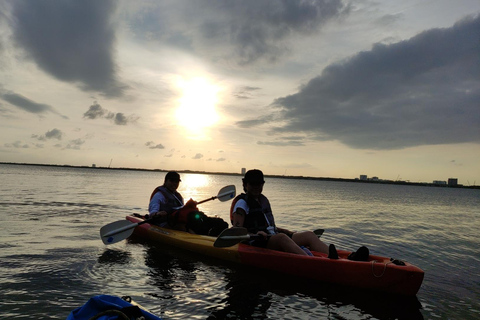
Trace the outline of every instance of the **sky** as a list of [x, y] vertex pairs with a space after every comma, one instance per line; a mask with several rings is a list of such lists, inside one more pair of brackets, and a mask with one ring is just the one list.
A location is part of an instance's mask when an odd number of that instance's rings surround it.
[[395, 1], [287, 0], [257, 0], [71, 1], [2, 0], [0, 7], [0, 162], [9, 162], [178, 170], [239, 173], [242, 168], [263, 170], [264, 174], [340, 178], [377, 177], [381, 179], [417, 182], [445, 181], [452, 177], [465, 185], [480, 185], [480, 0]]

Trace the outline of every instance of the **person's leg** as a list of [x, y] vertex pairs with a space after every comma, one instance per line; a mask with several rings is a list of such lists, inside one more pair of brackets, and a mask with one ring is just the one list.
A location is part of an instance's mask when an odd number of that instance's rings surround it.
[[271, 236], [268, 242], [267, 247], [269, 249], [286, 252], [293, 253], [301, 255], [307, 255], [307, 253], [302, 249], [289, 237], [285, 234], [281, 233]]
[[299, 246], [307, 246], [313, 251], [320, 252], [328, 254], [329, 252], [329, 247], [318, 238], [313, 232], [309, 231], [294, 233], [291, 239]]

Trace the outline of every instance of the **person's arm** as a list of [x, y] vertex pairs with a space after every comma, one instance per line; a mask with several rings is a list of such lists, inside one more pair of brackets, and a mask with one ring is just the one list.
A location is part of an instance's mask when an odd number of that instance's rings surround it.
[[[246, 212], [245, 210], [239, 207], [237, 207], [234, 212], [233, 215], [233, 227], [243, 227], [244, 225], [245, 220]], [[266, 238], [268, 236], [267, 233], [266, 233], [262, 231], [258, 231], [257, 234], [261, 235]]]
[[165, 198], [161, 192], [157, 192], [152, 198], [152, 199], [149, 204], [149, 215], [150, 217], [157, 216], [166, 216], [167, 214], [168, 213], [161, 209], [162, 204], [165, 202]]
[[232, 224], [233, 222], [233, 227], [243, 227], [245, 220], [246, 213], [244, 209], [240, 208], [236, 208], [235, 212], [233, 214], [233, 219]]

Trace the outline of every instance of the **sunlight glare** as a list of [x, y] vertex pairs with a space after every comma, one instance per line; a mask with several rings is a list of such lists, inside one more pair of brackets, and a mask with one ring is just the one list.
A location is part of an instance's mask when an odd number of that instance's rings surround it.
[[176, 116], [179, 124], [186, 128], [191, 133], [202, 135], [204, 129], [213, 125], [218, 121], [219, 117], [215, 109], [215, 106], [217, 102], [217, 93], [219, 90], [216, 86], [210, 83], [204, 78], [194, 78], [188, 81], [182, 80], [179, 84], [183, 92], [183, 94], [178, 108], [176, 112]]

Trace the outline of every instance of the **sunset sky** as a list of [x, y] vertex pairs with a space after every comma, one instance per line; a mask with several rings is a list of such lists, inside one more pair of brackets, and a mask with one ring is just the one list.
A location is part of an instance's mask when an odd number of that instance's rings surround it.
[[262, 169], [266, 174], [344, 178], [355, 178], [362, 174], [383, 179], [426, 182], [456, 178], [464, 185], [480, 185], [480, 0], [397, 1], [285, 0], [260, 0], [70, 1], [0, 1], [0, 162], [10, 162], [124, 167], [173, 170], [193, 170], [239, 173], [242, 167]]

